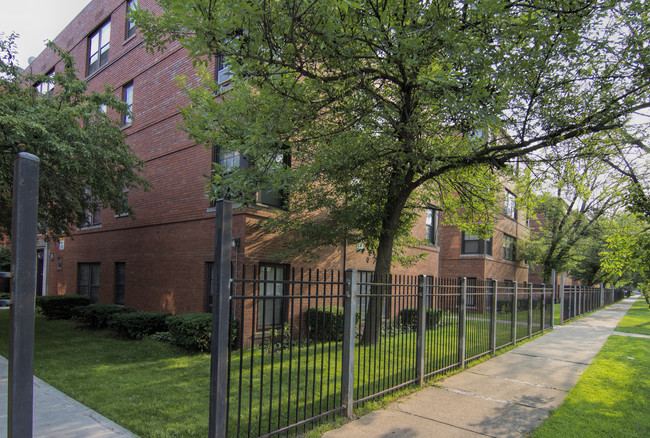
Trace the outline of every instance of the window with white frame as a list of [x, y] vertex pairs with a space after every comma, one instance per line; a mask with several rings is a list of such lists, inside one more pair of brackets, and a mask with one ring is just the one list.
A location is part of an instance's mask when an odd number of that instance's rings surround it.
[[133, 82], [130, 82], [123, 86], [123, 101], [126, 103], [128, 112], [123, 115], [122, 124], [124, 126], [132, 125], [131, 124], [133, 120], [133, 115], [132, 111], [133, 107]]
[[54, 75], [54, 69], [52, 69], [45, 75], [48, 76], [49, 80], [43, 82], [39, 82], [34, 85], [34, 86], [40, 94], [45, 95], [50, 93], [53, 91], [54, 87], [53, 79]]
[[125, 26], [125, 40], [133, 37], [136, 33], [136, 28], [135, 21], [131, 18], [127, 15], [136, 8], [138, 4], [137, 0], [128, 0], [126, 4], [126, 12], [127, 14]]
[[88, 70], [88, 75], [92, 74], [108, 63], [109, 58], [110, 38], [111, 22], [107, 21], [89, 37], [89, 43]]
[[216, 59], [216, 66], [215, 64], [217, 84], [221, 86], [226, 86], [230, 82], [232, 77], [232, 73], [230, 67], [227, 62], [227, 61], [223, 55], [219, 55]]
[[428, 243], [432, 245], [438, 245], [438, 234], [439, 214], [439, 210], [432, 207], [426, 208], [426, 222], [425, 220], [426, 237], [425, 238]]
[[515, 220], [517, 219], [516, 208], [516, 196], [512, 193], [506, 189], [505, 193], [504, 204], [504, 215], [510, 218]]

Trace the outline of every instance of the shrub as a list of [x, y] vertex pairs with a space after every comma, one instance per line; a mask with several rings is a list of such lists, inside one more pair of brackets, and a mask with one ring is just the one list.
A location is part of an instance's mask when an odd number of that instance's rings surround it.
[[[401, 326], [410, 330], [417, 330], [418, 326], [418, 308], [405, 308], [398, 313], [398, 322]], [[425, 315], [425, 329], [432, 329], [439, 325], [441, 322], [442, 311], [439, 309], [435, 309], [427, 308]]]
[[168, 331], [166, 320], [170, 314], [153, 312], [123, 312], [113, 314], [108, 321], [108, 327], [120, 336], [135, 339], [140, 339], [145, 336], [155, 334], [153, 333]]
[[133, 309], [117, 305], [96, 303], [88, 306], [77, 307], [73, 309], [73, 318], [80, 323], [95, 329], [102, 329], [108, 327], [108, 322], [111, 316], [118, 313], [135, 312]]
[[211, 340], [212, 316], [210, 313], [201, 313], [197, 314], [181, 314], [168, 317], [167, 323], [170, 336], [173, 343], [187, 349], [203, 351], [209, 351]]
[[56, 296], [44, 296], [36, 298], [36, 303], [40, 308], [41, 313], [49, 319], [70, 319], [73, 315], [73, 309], [82, 306], [88, 306], [91, 304], [91, 300], [88, 296], [74, 295], [60, 295]]
[[[305, 312], [309, 333], [309, 338], [319, 341], [342, 341], [344, 334], [344, 307], [312, 307]], [[359, 323], [361, 315], [358, 311], [355, 316], [355, 325]]]

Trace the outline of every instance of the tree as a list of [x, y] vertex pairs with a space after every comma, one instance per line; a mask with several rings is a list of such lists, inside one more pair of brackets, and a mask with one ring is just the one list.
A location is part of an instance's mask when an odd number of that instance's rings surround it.
[[[131, 151], [117, 122], [104, 112], [102, 104], [124, 114], [126, 106], [107, 88], [104, 93], [87, 93], [87, 83], [78, 79], [73, 58], [51, 43], [47, 45], [59, 55], [64, 68], [52, 76], [23, 74], [14, 63], [16, 34], [4, 38], [0, 37], [0, 178], [0, 234], [11, 235], [13, 162], [18, 152], [28, 152], [40, 158], [38, 216], [39, 232], [53, 236], [65, 234], [86, 221], [86, 214], [97, 210], [100, 205], [120, 212], [133, 213], [124, 198], [124, 190], [148, 186], [139, 173], [145, 165]], [[44, 84], [51, 90], [41, 95], [34, 84]]]
[[596, 143], [599, 147], [599, 153], [577, 158], [571, 161], [555, 162], [530, 168], [526, 178], [521, 178], [519, 186], [524, 186], [528, 195], [520, 198], [529, 211], [532, 225], [530, 235], [522, 243], [521, 256], [541, 268], [544, 281], [550, 280], [552, 271], [561, 272], [571, 271], [572, 276], [591, 285], [600, 278], [600, 251], [604, 245], [608, 218], [624, 205], [628, 187], [631, 182], [627, 177], [612, 169], [608, 163], [620, 161], [616, 147], [607, 151], [605, 147], [608, 141], [598, 134], [581, 141], [583, 149], [589, 149]]
[[[650, 30], [643, 2], [579, 0], [518, 2], [514, 1], [327, 0], [236, 2], [213, 0], [161, 0], [162, 15], [140, 10], [134, 14], [153, 51], [178, 40], [198, 62], [219, 56], [227, 61], [233, 80], [229, 87], [204, 75], [204, 89], [188, 89], [193, 102], [184, 112], [185, 127], [195, 140], [247, 158], [249, 166], [232, 169], [218, 167], [212, 185], [214, 197], [230, 196], [240, 202], [250, 201], [250, 194], [270, 186], [291, 192], [287, 212], [269, 223], [276, 230], [289, 230], [309, 234], [311, 243], [340, 245], [345, 235], [364, 242], [375, 256], [375, 279], [389, 274], [397, 248], [408, 243], [411, 221], [422, 207], [431, 203], [455, 214], [462, 203], [466, 228], [488, 234], [498, 175], [514, 160], [537, 152], [547, 159], [569, 159], [580, 151], [562, 145], [568, 140], [621, 127], [632, 113], [648, 106], [647, 42]], [[378, 334], [369, 323], [363, 341], [374, 343]], [[292, 166], [279, 166], [277, 157], [290, 151]], [[367, 316], [372, 322], [378, 315], [371, 304]]]
[[650, 285], [650, 267], [647, 262], [650, 255], [650, 227], [648, 223], [635, 215], [630, 213], [620, 215], [614, 223], [612, 231], [607, 238], [606, 248], [600, 253], [604, 272], [607, 274], [608, 280], [615, 284], [632, 284], [647, 290]]

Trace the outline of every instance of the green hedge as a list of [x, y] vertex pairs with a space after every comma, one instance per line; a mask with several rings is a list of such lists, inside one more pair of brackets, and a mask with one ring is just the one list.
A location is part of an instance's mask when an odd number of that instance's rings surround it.
[[[211, 342], [212, 316], [210, 313], [201, 313], [197, 314], [182, 314], [170, 316], [167, 320], [170, 341], [174, 344], [190, 350], [206, 351], [210, 351]], [[239, 331], [239, 321], [233, 319], [230, 324], [230, 343], [231, 348], [236, 348]]]
[[[344, 334], [344, 307], [313, 307], [306, 310], [305, 315], [309, 332], [309, 338], [318, 341], [342, 341]], [[361, 316], [359, 312], [356, 312], [355, 319], [355, 325], [359, 324]]]
[[91, 300], [88, 296], [74, 295], [59, 295], [55, 296], [42, 296], [36, 297], [36, 304], [40, 309], [41, 313], [49, 319], [68, 319], [72, 318], [74, 308], [82, 306], [88, 306], [91, 304]]
[[212, 314], [208, 313], [200, 313], [198, 314], [182, 314], [171, 316], [167, 319], [168, 328], [172, 343], [191, 350], [209, 351], [211, 340]]
[[166, 321], [170, 314], [153, 312], [123, 312], [113, 314], [108, 321], [108, 327], [120, 336], [135, 339], [140, 339], [145, 336], [160, 332], [164, 332], [168, 330]]
[[[405, 308], [398, 313], [398, 322], [400, 326], [412, 330], [417, 330], [418, 326], [418, 308]], [[427, 308], [425, 316], [425, 329], [433, 329], [441, 323], [442, 311], [439, 309], [435, 309]]]
[[135, 310], [121, 306], [112, 304], [104, 304], [96, 303], [88, 306], [84, 306], [73, 309], [73, 318], [79, 323], [95, 329], [103, 329], [108, 327], [108, 322], [112, 315], [119, 313], [130, 313], [135, 312]]

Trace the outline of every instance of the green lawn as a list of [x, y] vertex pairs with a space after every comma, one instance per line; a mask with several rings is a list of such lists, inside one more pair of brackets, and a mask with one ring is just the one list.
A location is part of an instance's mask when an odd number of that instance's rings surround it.
[[[37, 314], [35, 344], [35, 375], [140, 436], [149, 437], [207, 436], [210, 355], [192, 354], [168, 344], [147, 339], [140, 341], [116, 339], [110, 333], [75, 329], [73, 323], [66, 321], [50, 321]], [[313, 344], [274, 352], [259, 348], [239, 350], [232, 353], [230, 391], [234, 405], [230, 408], [229, 427], [231, 436], [252, 434], [256, 436], [336, 407], [340, 404], [341, 390], [342, 346], [340, 342]], [[368, 347], [357, 346], [355, 352], [355, 373], [359, 376], [355, 388], [355, 398], [363, 398], [415, 378], [415, 333], [397, 330], [383, 334], [379, 344]], [[448, 367], [458, 362], [457, 320], [449, 319], [442, 326], [427, 332], [426, 374]], [[467, 318], [467, 358], [489, 350], [489, 322], [479, 318]], [[0, 311], [0, 354], [7, 357], [8, 311]], [[497, 327], [497, 346], [511, 342], [507, 316]]]
[[[71, 323], [64, 321], [49, 321], [37, 315], [35, 329], [35, 375], [84, 404], [139, 435], [144, 437], [207, 436], [209, 365], [209, 356], [204, 354], [191, 354], [167, 344], [150, 340], [136, 341], [119, 340], [102, 333], [73, 329]], [[0, 312], [0, 353], [6, 358], [8, 353], [8, 311], [4, 310]]]
[[[650, 339], [619, 336], [611, 336], [592, 363], [581, 377], [578, 383], [569, 393], [564, 402], [534, 434], [533, 438], [580, 437], [648, 437], [650, 432]], [[650, 310], [644, 300], [637, 300], [617, 327], [618, 331], [650, 334]]]

